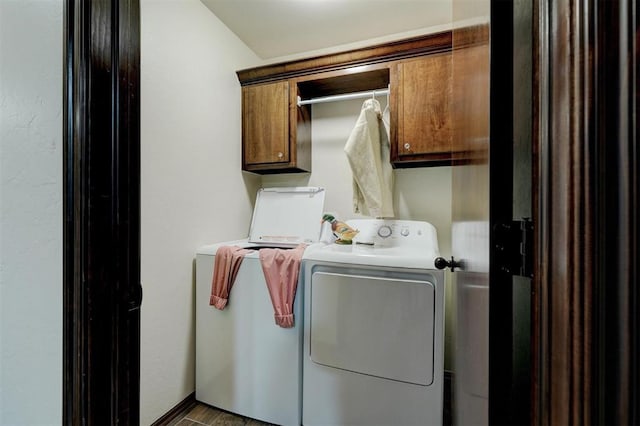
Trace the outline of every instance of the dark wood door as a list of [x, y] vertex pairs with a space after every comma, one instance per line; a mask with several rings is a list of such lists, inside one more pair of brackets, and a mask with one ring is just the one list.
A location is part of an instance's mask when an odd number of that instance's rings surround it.
[[[464, 153], [466, 162], [452, 167], [452, 255], [461, 266], [453, 275], [456, 287], [455, 420], [456, 424], [528, 424], [530, 420], [530, 355], [531, 267], [527, 266], [526, 255], [520, 255], [522, 245], [531, 229], [531, 84], [532, 77], [530, 54], [514, 58], [514, 51], [531, 52], [531, 7], [521, 2], [497, 2], [484, 11], [486, 22], [475, 27], [454, 30], [453, 41], [454, 145]], [[516, 19], [514, 6], [523, 16]], [[454, 4], [454, 11], [465, 12]]]
[[[457, 294], [456, 402], [455, 421], [459, 424], [638, 424], [639, 391], [638, 344], [639, 305], [638, 276], [639, 231], [638, 222], [638, 88], [639, 16], [633, 0], [591, 3], [585, 0], [558, 2], [539, 0], [532, 5], [526, 1], [505, 2], [492, 0], [488, 28], [490, 39], [488, 141], [487, 158], [477, 154], [473, 164], [453, 167], [453, 254], [464, 266], [454, 274]], [[513, 279], [513, 250], [504, 236], [513, 232], [513, 220], [531, 214], [533, 225], [533, 282], [526, 277]], [[454, 98], [458, 86], [475, 99], [467, 74], [486, 78], [486, 69], [478, 67], [470, 71], [457, 66], [455, 44], [464, 31], [454, 31]], [[468, 138], [466, 114], [453, 113], [462, 125], [454, 137]], [[464, 9], [465, 2], [454, 2], [454, 13]]]
[[63, 424], [107, 425], [108, 424], [139, 424], [139, 347], [141, 290], [140, 281], [140, 19], [138, 0], [120, 0], [87, 2], [79, 0], [66, 0], [65, 6], [64, 177], [64, 307]]
[[[454, 367], [454, 423], [462, 425], [487, 424], [489, 405], [489, 228], [490, 211], [489, 198], [489, 112], [490, 102], [487, 89], [490, 84], [488, 23], [463, 32], [454, 31], [452, 64], [453, 98], [461, 100], [454, 102], [452, 112], [454, 127], [453, 144], [473, 155], [469, 162], [452, 167], [452, 254], [455, 260], [464, 264], [452, 274], [456, 297], [456, 321]], [[474, 55], [462, 54], [463, 49], [457, 49], [458, 45], [467, 42], [473, 44]]]

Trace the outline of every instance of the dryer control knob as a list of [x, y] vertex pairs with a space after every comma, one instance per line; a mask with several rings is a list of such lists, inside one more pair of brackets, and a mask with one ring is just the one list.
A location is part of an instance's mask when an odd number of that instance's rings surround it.
[[405, 228], [401, 230], [401, 235], [406, 237], [407, 236], [411, 233], [410, 232], [408, 228]]
[[378, 230], [378, 235], [383, 238], [387, 238], [388, 237], [392, 234], [392, 230], [390, 226], [386, 225], [382, 225]]

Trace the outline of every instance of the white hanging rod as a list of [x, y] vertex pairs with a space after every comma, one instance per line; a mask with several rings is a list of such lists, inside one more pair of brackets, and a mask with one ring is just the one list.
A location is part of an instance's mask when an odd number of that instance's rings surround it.
[[389, 88], [383, 89], [360, 92], [353, 93], [340, 95], [336, 95], [314, 98], [306, 100], [302, 100], [300, 96], [297, 97], [297, 102], [298, 106], [336, 101], [363, 98], [370, 97], [374, 97], [377, 95], [385, 95], [389, 94]]

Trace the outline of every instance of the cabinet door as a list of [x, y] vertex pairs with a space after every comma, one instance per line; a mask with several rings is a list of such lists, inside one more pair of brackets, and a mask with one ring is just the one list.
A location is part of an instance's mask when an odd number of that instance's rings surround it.
[[443, 160], [450, 158], [452, 133], [451, 118], [452, 69], [450, 52], [422, 57], [418, 59], [398, 63], [398, 123], [396, 151], [398, 161], [414, 161]]
[[242, 87], [243, 101], [243, 170], [248, 166], [271, 163], [288, 163], [290, 154], [289, 147], [289, 104], [288, 81], [251, 86]]

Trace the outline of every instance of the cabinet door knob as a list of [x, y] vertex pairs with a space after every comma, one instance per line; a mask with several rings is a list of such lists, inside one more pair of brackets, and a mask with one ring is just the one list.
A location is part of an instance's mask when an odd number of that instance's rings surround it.
[[404, 146], [405, 150], [410, 150], [411, 146], [409, 143], [405, 143]]
[[284, 155], [283, 152], [278, 152], [277, 157], [278, 155], [278, 158], [282, 159]]

